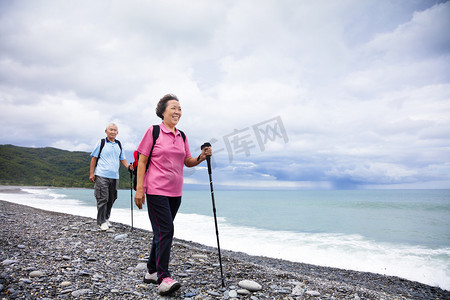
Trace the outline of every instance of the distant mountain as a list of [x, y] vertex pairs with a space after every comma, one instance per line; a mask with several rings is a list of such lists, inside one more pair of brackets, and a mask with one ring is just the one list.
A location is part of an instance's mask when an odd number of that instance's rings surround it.
[[[43, 148], [33, 148], [21, 147], [10, 145], [0, 145], [0, 185], [18, 185], [41, 186], [66, 187], [72, 187], [93, 188], [93, 183], [89, 183], [89, 175], [90, 153], [77, 151], [73, 152], [49, 147]], [[119, 188], [130, 188], [130, 175], [127, 169], [121, 165], [119, 171], [120, 175]]]

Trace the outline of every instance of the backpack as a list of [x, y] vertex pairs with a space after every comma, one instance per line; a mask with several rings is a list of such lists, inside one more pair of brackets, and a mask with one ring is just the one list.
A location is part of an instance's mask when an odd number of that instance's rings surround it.
[[[146, 167], [146, 172], [148, 169], [153, 149], [159, 136], [160, 132], [160, 126], [158, 125], [153, 125], [152, 135], [153, 141], [152, 145], [147, 162]], [[137, 182], [138, 162], [140, 153], [136, 150], [133, 152], [134, 157], [133, 168], [134, 166], [133, 175], [134, 175], [133, 182], [133, 189], [136, 190]], [[186, 138], [186, 137], [183, 131], [179, 130], [178, 130], [183, 138], [183, 142], [185, 142]]]
[[[97, 158], [96, 165], [97, 167], [98, 161], [99, 161], [102, 150], [104, 148], [106, 141], [106, 139], [104, 138], [102, 139], [101, 140], [101, 141], [99, 153]], [[115, 142], [118, 144], [121, 151], [119, 155], [119, 158], [122, 153], [122, 146], [119, 140], [116, 139]]]

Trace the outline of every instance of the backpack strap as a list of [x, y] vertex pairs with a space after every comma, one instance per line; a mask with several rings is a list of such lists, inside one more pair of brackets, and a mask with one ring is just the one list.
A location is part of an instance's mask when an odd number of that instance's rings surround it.
[[178, 129], [178, 130], [180, 133], [182, 137], [184, 142], [186, 141], [186, 136], [184, 132]]
[[106, 142], [105, 139], [101, 139], [101, 141], [99, 153], [97, 159], [99, 159], [101, 154], [102, 150], [103, 149]]
[[151, 149], [146, 166], [146, 172], [148, 169], [149, 165], [151, 156], [155, 145], [160, 133], [160, 126], [158, 125], [153, 125], [152, 134], [153, 139], [153, 143]]
[[118, 144], [121, 151], [119, 155], [119, 158], [121, 154], [122, 156], [122, 146], [120, 141], [116, 139], [115, 142]]
[[106, 141], [104, 140], [106, 139], [101, 139], [100, 148], [99, 153], [97, 157], [96, 165], [97, 167], [98, 161], [99, 161], [102, 150], [104, 147]]

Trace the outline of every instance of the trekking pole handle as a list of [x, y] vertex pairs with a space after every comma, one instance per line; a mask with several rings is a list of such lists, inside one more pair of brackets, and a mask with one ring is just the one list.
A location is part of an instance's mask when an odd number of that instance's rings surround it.
[[[209, 155], [206, 156], [206, 157], [208, 168], [208, 173], [210, 174], [212, 173], [211, 169], [211, 165], [210, 160], [211, 156]], [[211, 147], [211, 144], [209, 142], [205, 142], [201, 147], [202, 152], [203, 150], [203, 149], [207, 147]]]

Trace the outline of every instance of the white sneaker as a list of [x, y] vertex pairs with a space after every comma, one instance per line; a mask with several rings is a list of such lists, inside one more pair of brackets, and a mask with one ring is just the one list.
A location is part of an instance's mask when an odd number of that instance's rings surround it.
[[101, 230], [104, 231], [108, 230], [109, 228], [108, 224], [105, 222], [106, 223], [102, 223], [100, 227]]
[[157, 272], [155, 272], [151, 274], [147, 271], [145, 275], [144, 276], [144, 283], [150, 284], [148, 283], [156, 284], [158, 283], [158, 279]]
[[181, 287], [181, 284], [170, 277], [165, 277], [159, 286], [158, 289], [159, 294], [162, 295], [167, 295], [177, 290]]
[[106, 222], [108, 226], [108, 227], [112, 227], [111, 223], [110, 223], [109, 219], [107, 220], [106, 221]]

